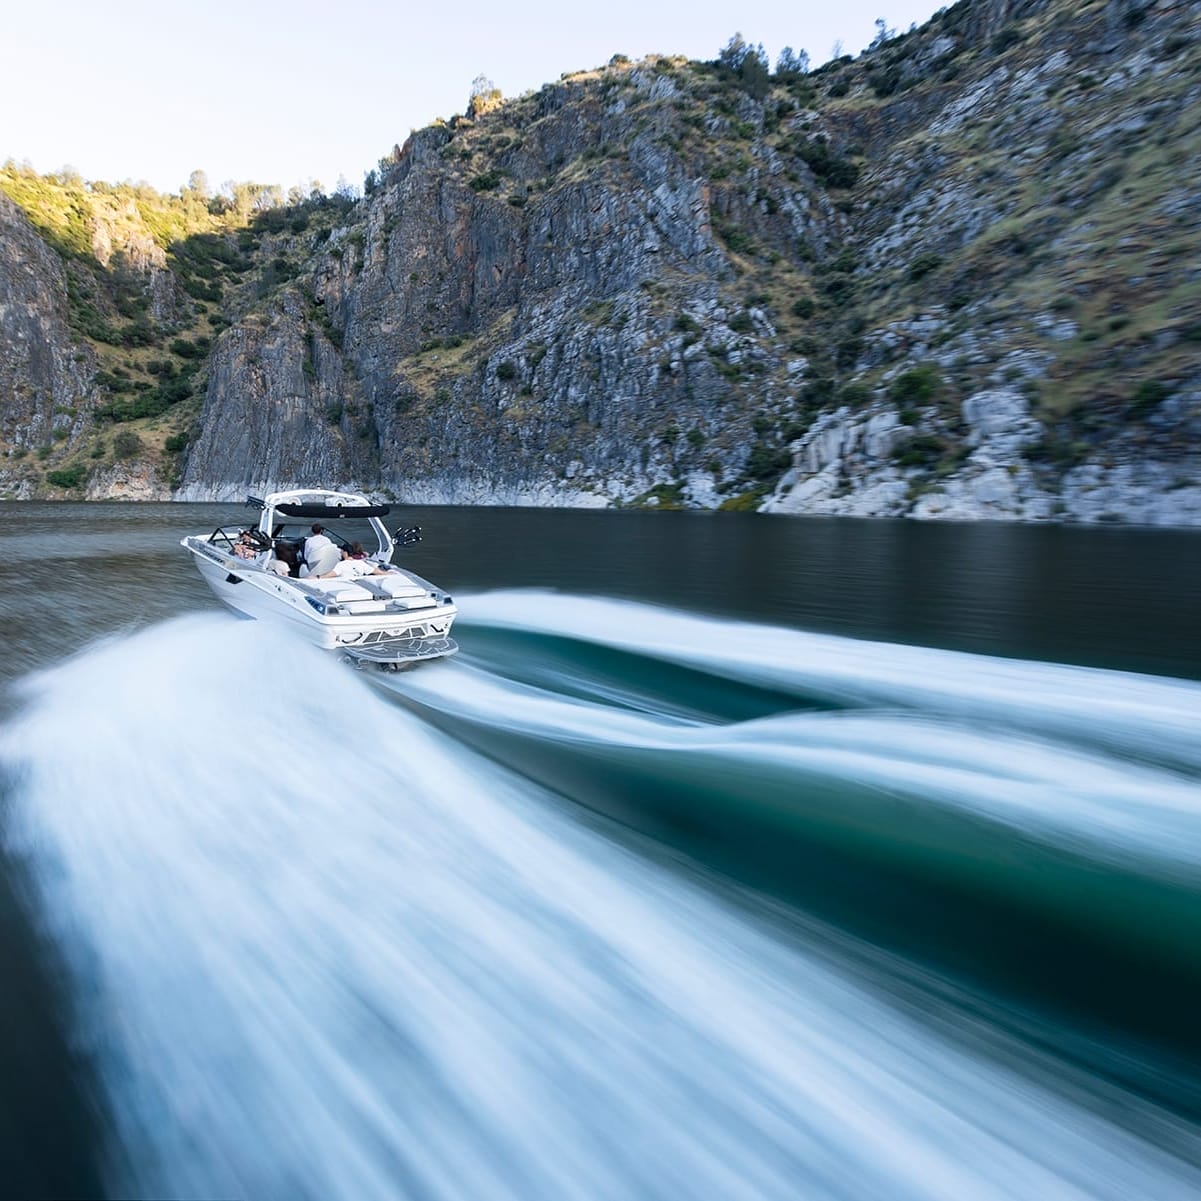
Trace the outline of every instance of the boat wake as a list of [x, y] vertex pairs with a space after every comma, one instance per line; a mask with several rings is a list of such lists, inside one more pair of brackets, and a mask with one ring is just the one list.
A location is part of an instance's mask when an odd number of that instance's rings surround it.
[[[115, 1125], [110, 1188], [121, 1195], [391, 1198], [865, 1198], [1194, 1197], [1201, 1188], [1201, 1148], [1194, 1125], [1108, 1081], [1048, 1060], [979, 1014], [971, 1021], [924, 992], [923, 1011], [880, 984], [895, 958], [827, 920], [774, 929], [684, 872], [669, 870], [575, 818], [564, 796], [676, 834], [688, 851], [738, 824], [755, 827], [763, 855], [790, 830], [786, 860], [816, 872], [828, 848], [841, 872], [871, 860], [907, 879], [925, 872], [1008, 897], [1056, 853], [1066, 874], [1088, 866], [1182, 922], [1196, 893], [1196, 795], [1187, 722], [1198, 691], [1167, 681], [1124, 679], [1122, 697], [1094, 672], [1073, 683], [1053, 667], [975, 662], [994, 676], [969, 688], [965, 658], [823, 640], [703, 622], [634, 605], [500, 594], [471, 601], [462, 658], [397, 677], [364, 677], [262, 625], [195, 616], [156, 626], [29, 679], [0, 747], [11, 803], [7, 848], [32, 866], [43, 919], [71, 965], [79, 1043], [93, 1056]], [[1057, 877], [1030, 901], [1054, 921], [1082, 920]], [[1023, 671], [1059, 680], [1059, 692], [1022, 702]], [[880, 916], [892, 894], [863, 891], [858, 905]], [[1148, 930], [1165, 955], [1186, 937]], [[1148, 902], [1125, 925], [1152, 919]]]
[[[1192, 1001], [1201, 985], [1201, 685], [1192, 682], [877, 643], [708, 619], [631, 603], [506, 592], [471, 599], [473, 655], [457, 668], [395, 682], [396, 694], [447, 730], [568, 795], [877, 943], [883, 944], [1004, 1001], [1013, 1026], [1056, 1018], [1055, 1044], [1075, 1041], [1078, 1033], [1131, 1040], [1106, 1068], [1201, 1116], [1195, 1064], [1201, 1057]], [[1076, 1048], [1097, 1069], [1095, 1047]]]

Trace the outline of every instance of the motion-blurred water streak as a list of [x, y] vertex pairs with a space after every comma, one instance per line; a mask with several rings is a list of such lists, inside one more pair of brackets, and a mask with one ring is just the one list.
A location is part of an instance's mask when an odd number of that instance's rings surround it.
[[[194, 616], [115, 640], [30, 679], [0, 748], [18, 800], [9, 844], [36, 864], [44, 909], [75, 973], [81, 1037], [93, 1053], [116, 1119], [113, 1190], [141, 1196], [614, 1198], [700, 1196], [735, 1198], [1193, 1197], [1201, 1187], [1201, 1147], [1190, 1125], [1104, 1082], [1066, 1075], [1063, 1088], [1026, 1067], [1030, 1054], [991, 1030], [986, 1052], [963, 1023], [953, 1033], [886, 999], [825, 941], [781, 941], [692, 884], [569, 820], [536, 785], [395, 707], [352, 672], [259, 626]], [[886, 785], [885, 759], [936, 780], [929, 803], [952, 808], [956, 794], [1056, 841], [1074, 829], [1154, 874], [1193, 870], [1195, 847], [1178, 847], [1179, 822], [1197, 821], [1185, 779], [1170, 771], [1157, 798], [1138, 762], [1123, 806], [1120, 757], [1095, 769], [1116, 774], [1108, 795], [1080, 786], [1080, 809], [1046, 822], [1025, 802], [1007, 811], [1004, 790], [972, 792], [974, 778], [1006, 775], [1004, 747], [990, 763], [927, 730], [908, 749], [855, 714], [765, 717], [735, 739], [721, 722], [663, 720], [516, 684], [470, 663], [396, 679], [411, 703], [459, 705], [476, 721], [609, 748], [741, 755], [788, 762], [805, 751], [804, 723], [824, 722], [831, 737], [808, 737], [816, 771], [851, 777], [869, 793]], [[1069, 797], [1085, 754], [1067, 770], [1029, 758], [1008, 773]], [[1167, 713], [1188, 689], [1165, 681], [1156, 703]], [[1093, 825], [1107, 807], [1130, 821]], [[568, 601], [541, 603], [539, 624]]]

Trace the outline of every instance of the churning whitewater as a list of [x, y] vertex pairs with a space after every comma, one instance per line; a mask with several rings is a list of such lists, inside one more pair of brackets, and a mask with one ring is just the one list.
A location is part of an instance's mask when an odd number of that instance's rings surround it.
[[698, 870], [661, 864], [594, 818], [581, 822], [573, 800], [621, 815], [692, 796], [697, 821], [722, 829], [749, 822], [849, 858], [889, 855], [916, 873], [991, 877], [998, 893], [1021, 890], [1053, 921], [1082, 922], [1103, 905], [1116, 943], [1149, 939], [1164, 956], [1197, 955], [1200, 687], [1187, 683], [872, 644], [720, 622], [621, 602], [498, 593], [471, 601], [462, 660], [387, 679], [360, 675], [260, 624], [193, 615], [108, 642], [26, 680], [0, 746], [12, 802], [8, 849], [32, 866], [43, 921], [70, 965], [78, 1043], [92, 1056], [113, 1118], [109, 1189], [130, 1196], [392, 1199], [839, 1198], [1192, 1198], [1201, 1193], [1201, 1150], [1194, 1125], [1168, 1108], [1033, 1049], [977, 1008], [939, 1007], [951, 986], [903, 991], [923, 973], [848, 931], [800, 913], [785, 934]]

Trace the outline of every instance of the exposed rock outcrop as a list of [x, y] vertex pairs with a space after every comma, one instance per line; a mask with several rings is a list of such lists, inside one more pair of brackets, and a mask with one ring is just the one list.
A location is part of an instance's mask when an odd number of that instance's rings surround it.
[[369, 451], [358, 459], [349, 450], [357, 432], [372, 440], [370, 426], [356, 425], [343, 404], [342, 359], [323, 338], [307, 329], [298, 294], [290, 291], [281, 298], [280, 309], [264, 320], [248, 319], [226, 333], [212, 359], [207, 406], [192, 458], [215, 465], [222, 487], [197, 489], [185, 482], [179, 499], [188, 499], [196, 492], [222, 499], [240, 499], [248, 492], [259, 494], [276, 486], [304, 486], [315, 480], [349, 480], [356, 474], [374, 484], [378, 472], [370, 469]]
[[95, 358], [88, 346], [73, 338], [68, 324], [66, 276], [59, 259], [34, 230], [21, 210], [0, 192], [0, 426], [0, 435], [7, 447], [7, 461], [19, 460], [39, 448], [65, 440], [82, 427], [92, 396]]

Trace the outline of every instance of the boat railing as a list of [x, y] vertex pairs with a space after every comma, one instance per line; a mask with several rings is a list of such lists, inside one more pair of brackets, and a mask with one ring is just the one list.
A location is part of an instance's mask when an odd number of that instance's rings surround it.
[[206, 541], [210, 544], [214, 544], [232, 554], [234, 546], [246, 527], [235, 525], [231, 526], [217, 527]]
[[235, 556], [235, 549], [243, 533], [250, 533], [256, 544], [256, 555], [261, 556], [271, 549], [271, 543], [259, 529], [242, 525], [218, 526], [204, 541], [223, 553], [231, 556]]

